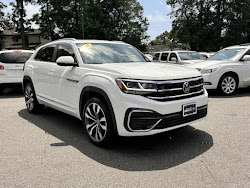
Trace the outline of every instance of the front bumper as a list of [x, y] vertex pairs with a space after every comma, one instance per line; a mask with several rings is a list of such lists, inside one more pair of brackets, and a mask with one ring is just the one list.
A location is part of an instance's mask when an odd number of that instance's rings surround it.
[[[196, 116], [191, 119], [185, 119], [179, 122], [179, 116], [182, 111], [183, 105], [192, 103], [196, 103], [197, 108], [203, 107], [208, 104], [208, 95], [206, 89], [204, 94], [199, 96], [188, 98], [177, 100], [163, 102], [161, 101], [157, 101], [144, 97], [137, 95], [125, 94], [120, 91], [120, 95], [114, 94], [110, 96], [112, 104], [114, 111], [117, 127], [118, 134], [121, 136], [142, 136], [151, 135], [167, 131], [188, 125], [201, 119], [206, 116], [206, 112], [204, 116], [195, 118]], [[141, 109], [145, 110], [152, 111], [160, 117], [165, 116], [164, 121], [151, 130], [143, 131], [131, 131], [127, 126], [129, 109]]]
[[217, 88], [219, 81], [220, 77], [215, 73], [211, 73], [213, 74], [205, 74], [203, 75], [204, 81], [204, 87], [207, 89], [217, 89]]
[[158, 113], [152, 111], [139, 109], [128, 109], [125, 116], [124, 125], [127, 131], [132, 132], [147, 132], [153, 130], [159, 130], [169, 128], [180, 125], [192, 122], [202, 118], [206, 117], [207, 113], [207, 105], [196, 108], [197, 109], [197, 113], [189, 116], [183, 117], [183, 113], [182, 111], [174, 113], [162, 115]]

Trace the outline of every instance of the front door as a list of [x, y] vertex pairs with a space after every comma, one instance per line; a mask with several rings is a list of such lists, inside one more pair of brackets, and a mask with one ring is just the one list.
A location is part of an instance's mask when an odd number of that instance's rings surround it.
[[[249, 86], [250, 86], [250, 61], [245, 61], [241, 64], [243, 64], [242, 71], [242, 79], [244, 83], [244, 85]], [[246, 55], [250, 55], [250, 50], [245, 54]]]
[[[56, 87], [54, 88], [56, 91], [56, 102], [60, 103], [70, 111], [76, 111], [75, 107], [78, 106], [76, 103], [78, 81], [79, 81], [81, 77], [79, 67], [67, 66], [60, 66], [56, 64], [55, 65], [55, 70], [54, 79], [56, 83]], [[57, 49], [56, 58], [57, 59], [62, 56], [72, 56], [75, 60], [77, 62], [76, 58], [75, 53], [72, 46], [71, 45], [66, 43], [61, 43], [63, 44], [59, 44]]]

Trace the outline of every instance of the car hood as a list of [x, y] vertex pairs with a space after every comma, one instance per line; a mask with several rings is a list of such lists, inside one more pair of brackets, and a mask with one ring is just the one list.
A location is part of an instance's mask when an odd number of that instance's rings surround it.
[[158, 80], [178, 79], [201, 76], [200, 72], [195, 69], [179, 65], [175, 65], [158, 63], [143, 62], [141, 63], [110, 63], [98, 65], [98, 66], [104, 68], [102, 69], [118, 72], [122, 75], [127, 75], [127, 77], [134, 79]]
[[181, 62], [181, 63], [189, 65], [189, 64], [200, 63], [198, 62], [203, 62], [206, 60], [184, 60], [182, 61]]
[[211, 61], [207, 60], [207, 61], [200, 62], [189, 65], [188, 66], [188, 67], [195, 68], [203, 69], [204, 68], [212, 67], [224, 64], [224, 63], [228, 63], [228, 61]]

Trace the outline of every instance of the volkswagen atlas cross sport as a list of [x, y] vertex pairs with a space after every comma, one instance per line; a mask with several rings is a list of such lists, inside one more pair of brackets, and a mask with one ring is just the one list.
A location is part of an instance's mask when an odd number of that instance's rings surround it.
[[23, 68], [24, 64], [32, 54], [33, 52], [34, 51], [26, 50], [7, 50], [5, 51], [0, 51], [0, 93], [2, 94], [5, 89], [5, 88], [23, 84], [22, 83], [23, 75]]
[[41, 105], [45, 105], [76, 117], [82, 120], [87, 133], [91, 141], [98, 146], [107, 146], [115, 135], [124, 136], [140, 136], [151, 135], [178, 128], [189, 124], [199, 120], [205, 117], [207, 113], [208, 96], [206, 91], [203, 86], [203, 78], [198, 70], [181, 66], [147, 62], [147, 58], [139, 51], [131, 45], [121, 42], [93, 40], [62, 39], [47, 44], [37, 49], [25, 65], [23, 84], [27, 109], [31, 113], [37, 112]]
[[232, 95], [236, 92], [237, 88], [242, 88], [250, 86], [250, 44], [243, 44], [241, 45], [228, 47], [220, 51], [208, 59], [207, 61], [190, 65], [191, 67], [196, 68], [203, 74], [205, 86], [208, 89], [216, 89], [225, 95]]

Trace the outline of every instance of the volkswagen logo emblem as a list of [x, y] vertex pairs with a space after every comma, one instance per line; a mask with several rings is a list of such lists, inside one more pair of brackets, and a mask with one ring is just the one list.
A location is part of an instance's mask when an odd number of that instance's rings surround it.
[[185, 93], [189, 93], [190, 89], [190, 85], [189, 82], [184, 82], [183, 87], [184, 94]]

